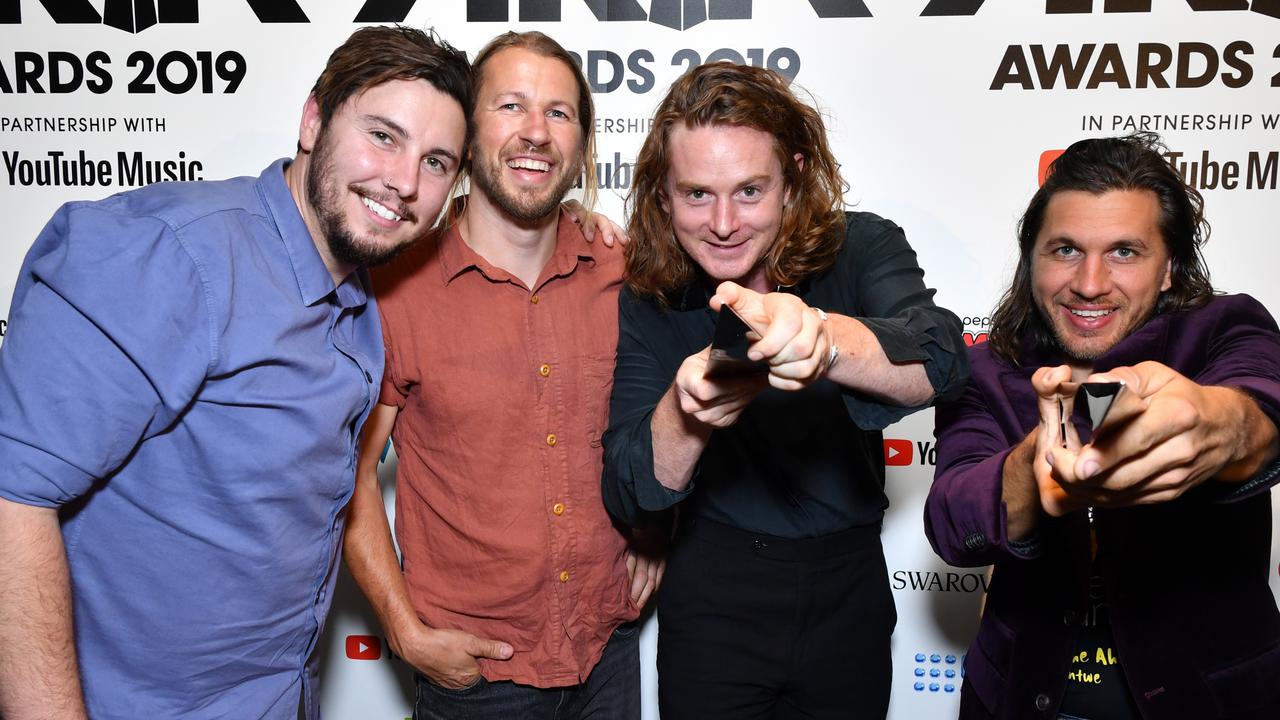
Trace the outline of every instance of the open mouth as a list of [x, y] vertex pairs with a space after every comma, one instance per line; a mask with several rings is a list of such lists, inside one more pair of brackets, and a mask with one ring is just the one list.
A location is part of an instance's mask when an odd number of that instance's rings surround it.
[[373, 200], [367, 196], [360, 197], [362, 203], [373, 213], [382, 219], [394, 222], [404, 221], [402, 216], [384, 205]]
[[508, 168], [525, 170], [537, 172], [549, 172], [551, 166], [549, 162], [530, 158], [515, 158], [507, 161]]
[[1068, 308], [1068, 311], [1075, 316], [1090, 320], [1104, 317], [1114, 312], [1114, 309], [1078, 309]]

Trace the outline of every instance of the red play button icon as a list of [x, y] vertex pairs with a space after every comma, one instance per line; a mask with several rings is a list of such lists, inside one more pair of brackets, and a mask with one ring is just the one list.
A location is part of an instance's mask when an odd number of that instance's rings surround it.
[[912, 464], [913, 458], [913, 448], [911, 440], [886, 438], [883, 443], [885, 462], [886, 466], [906, 466]]
[[355, 660], [378, 660], [381, 656], [381, 641], [377, 636], [365, 635], [348, 635], [346, 639], [345, 647], [347, 658]]

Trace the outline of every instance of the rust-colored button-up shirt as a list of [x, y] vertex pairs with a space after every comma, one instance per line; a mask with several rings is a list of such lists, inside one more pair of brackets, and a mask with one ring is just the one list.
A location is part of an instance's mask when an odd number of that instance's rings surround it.
[[509, 642], [516, 652], [509, 661], [480, 660], [484, 677], [550, 688], [583, 682], [616, 626], [639, 613], [629, 597], [623, 537], [610, 521], [601, 499], [602, 448], [617, 340], [617, 303], [623, 263], [621, 251], [587, 244], [577, 226], [561, 217], [556, 250], [533, 288], [474, 253], [453, 227], [438, 241], [425, 241], [373, 275], [386, 343], [386, 369], [379, 402], [400, 407], [392, 439], [398, 456], [395, 526], [411, 601], [424, 623]]

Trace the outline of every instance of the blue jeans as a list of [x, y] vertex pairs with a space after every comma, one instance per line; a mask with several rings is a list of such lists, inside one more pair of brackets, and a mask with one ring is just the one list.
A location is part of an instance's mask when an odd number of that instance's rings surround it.
[[538, 688], [509, 681], [490, 682], [482, 678], [473, 686], [457, 690], [442, 688], [419, 674], [413, 720], [523, 720], [527, 719], [564, 720], [640, 720], [640, 674], [638, 645], [639, 629], [635, 622], [619, 626], [610, 639], [600, 660], [583, 684], [556, 688]]

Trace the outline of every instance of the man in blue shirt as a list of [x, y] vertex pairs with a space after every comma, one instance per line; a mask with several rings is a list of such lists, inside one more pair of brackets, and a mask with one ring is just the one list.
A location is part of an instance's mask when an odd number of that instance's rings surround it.
[[358, 430], [376, 399], [384, 363], [380, 327], [364, 267], [385, 260], [429, 230], [449, 193], [464, 151], [471, 98], [470, 72], [464, 55], [423, 32], [372, 26], [358, 31], [332, 55], [305, 104], [296, 158], [272, 163], [260, 176], [212, 183], [155, 185], [97, 202], [64, 205], [37, 238], [19, 273], [0, 365], [0, 715], [6, 718], [297, 718], [300, 698], [310, 718], [319, 714], [312, 654], [331, 599], [346, 503], [353, 489]]

